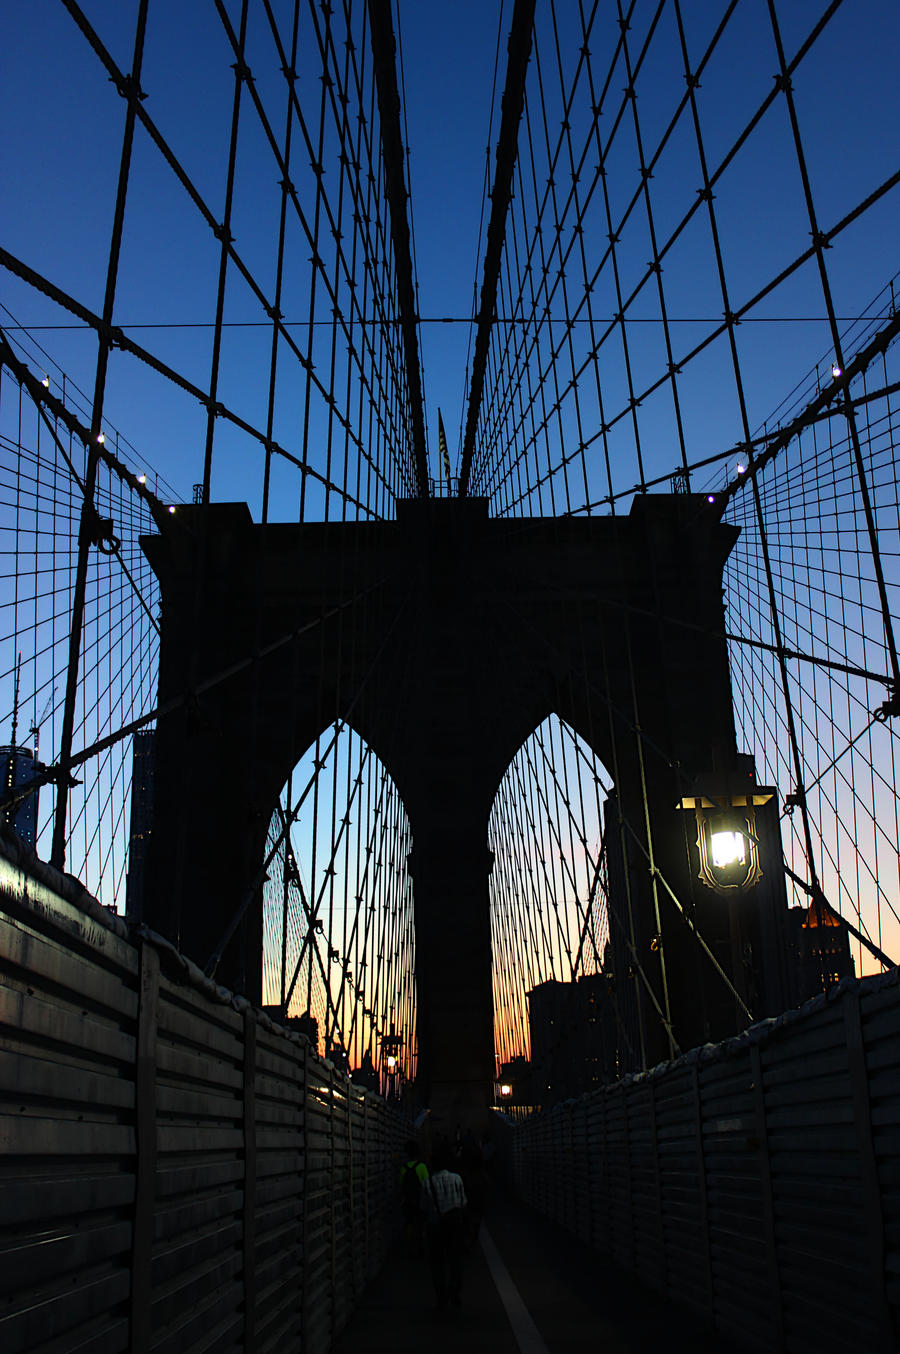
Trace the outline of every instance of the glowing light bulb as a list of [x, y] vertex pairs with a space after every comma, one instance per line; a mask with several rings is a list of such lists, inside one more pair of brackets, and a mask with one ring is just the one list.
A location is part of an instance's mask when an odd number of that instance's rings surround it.
[[45, 388], [49, 388], [50, 382], [49, 376], [45, 376], [42, 381], [42, 386]]
[[715, 494], [707, 494], [707, 502], [711, 504], [715, 503]]
[[98, 433], [96, 440], [99, 445], [103, 445], [105, 442], [105, 435], [102, 431]]
[[146, 474], [142, 474], [138, 476], [138, 483], [142, 485], [146, 484]]
[[737, 467], [737, 474], [745, 474], [747, 466], [743, 463], [738, 463]]
[[736, 863], [744, 864], [746, 857], [746, 845], [743, 833], [730, 831], [712, 833], [710, 841], [713, 865], [720, 868], [727, 867]]
[[839, 378], [842, 374], [842, 369], [836, 362], [832, 367], [832, 374], [834, 378]]
[[169, 505], [168, 510], [169, 514], [174, 514], [176, 510], [175, 506], [173, 505]]

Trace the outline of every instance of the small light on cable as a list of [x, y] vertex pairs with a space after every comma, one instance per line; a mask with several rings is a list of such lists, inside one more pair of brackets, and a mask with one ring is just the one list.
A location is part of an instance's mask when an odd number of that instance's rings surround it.
[[747, 466], [743, 463], [738, 463], [736, 468], [739, 475], [746, 473]]
[[707, 494], [707, 502], [710, 504], [714, 504], [716, 500], [714, 494]]
[[102, 431], [97, 434], [96, 440], [99, 445], [103, 445], [105, 442], [105, 435]]
[[49, 389], [50, 383], [50, 378], [46, 374], [42, 381], [42, 386]]
[[174, 505], [170, 505], [169, 504], [168, 509], [169, 514], [174, 514], [176, 510], [175, 506]]
[[832, 367], [832, 374], [834, 378], [839, 378], [842, 374], [842, 370], [840, 366], [835, 362]]
[[142, 473], [137, 478], [137, 482], [142, 485], [146, 484], [146, 474]]

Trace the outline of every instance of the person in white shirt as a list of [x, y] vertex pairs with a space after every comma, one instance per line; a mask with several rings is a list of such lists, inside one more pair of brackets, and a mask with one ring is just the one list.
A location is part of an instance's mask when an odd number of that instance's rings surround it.
[[453, 1161], [448, 1148], [439, 1145], [434, 1148], [430, 1178], [421, 1192], [427, 1227], [429, 1257], [437, 1305], [440, 1310], [448, 1304], [459, 1307], [461, 1300], [464, 1230], [467, 1201], [462, 1177], [450, 1169]]

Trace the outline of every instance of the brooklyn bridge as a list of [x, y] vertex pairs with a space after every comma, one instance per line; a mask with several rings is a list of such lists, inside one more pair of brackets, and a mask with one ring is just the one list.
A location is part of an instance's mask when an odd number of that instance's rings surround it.
[[[5, 209], [0, 254], [0, 529], [2, 536], [0, 867], [0, 1335], [7, 1351], [247, 1351], [648, 1349], [895, 1350], [900, 1344], [900, 819], [895, 782], [900, 686], [895, 620], [900, 586], [896, 273], [900, 25], [889, 1], [506, 0], [492, 7], [364, 0], [42, 1], [4, 16]], [[401, 1223], [400, 1168], [410, 1155], [458, 1170], [469, 1193], [462, 1307], [433, 1312], [429, 1264]]]

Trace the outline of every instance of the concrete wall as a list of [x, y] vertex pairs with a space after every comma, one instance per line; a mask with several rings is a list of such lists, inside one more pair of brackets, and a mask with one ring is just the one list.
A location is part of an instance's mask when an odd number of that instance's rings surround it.
[[286, 1034], [250, 1005], [209, 982], [161, 939], [146, 931], [131, 934], [73, 881], [28, 858], [17, 861], [15, 843], [0, 841], [0, 1349], [48, 1354], [112, 1354], [117, 1351], [325, 1351], [383, 1258], [397, 1215], [396, 1162], [407, 1128], [393, 1111], [310, 1052], [305, 1037]]

